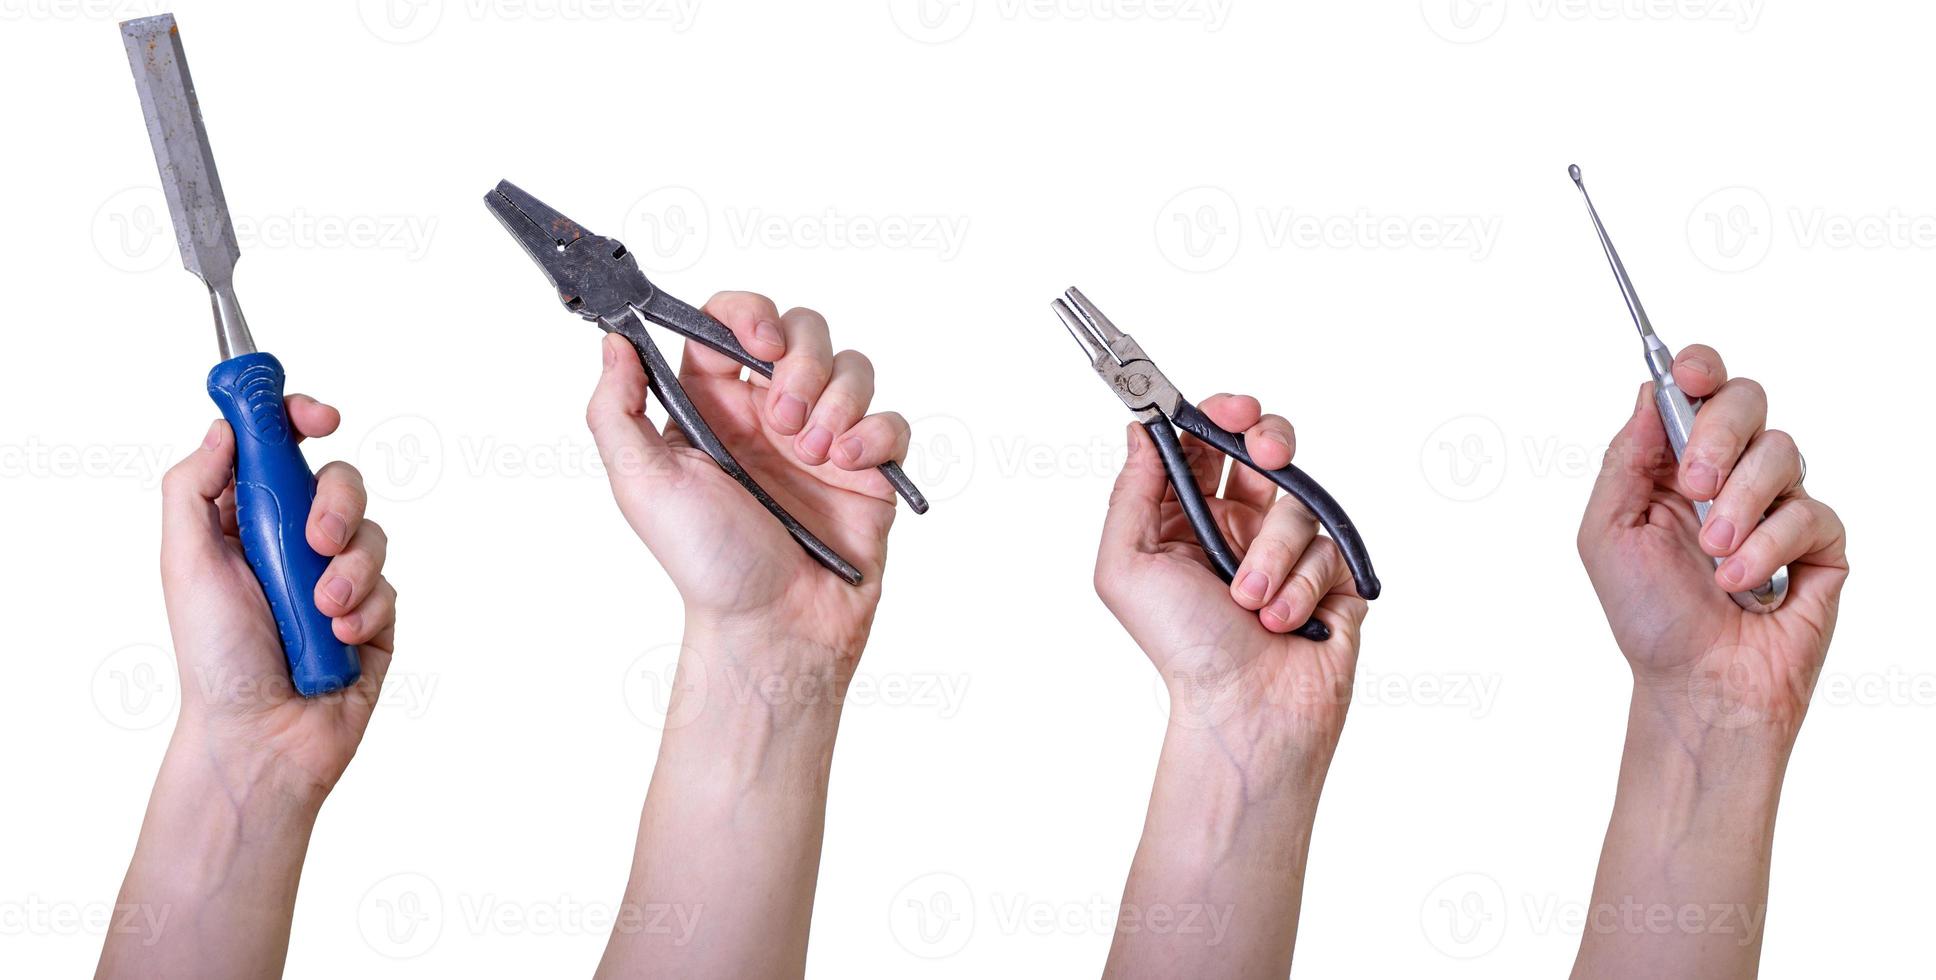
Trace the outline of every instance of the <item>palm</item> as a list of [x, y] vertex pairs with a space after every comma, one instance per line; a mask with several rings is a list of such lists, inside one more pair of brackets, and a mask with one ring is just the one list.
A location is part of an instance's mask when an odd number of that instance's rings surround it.
[[267, 750], [316, 787], [326, 789], [342, 776], [369, 722], [389, 653], [387, 635], [362, 648], [365, 672], [357, 684], [342, 692], [306, 699], [294, 692], [269, 606], [245, 558], [235, 527], [232, 488], [220, 503], [224, 532], [217, 554], [203, 555], [200, 567], [182, 576], [167, 575], [165, 580], [186, 582], [186, 595], [167, 589], [171, 623], [194, 624], [193, 633], [178, 629], [176, 644], [185, 694], [223, 741]]
[[[1125, 621], [1172, 687], [1173, 698], [1194, 698], [1191, 708], [1208, 722], [1245, 707], [1268, 708], [1273, 721], [1307, 732], [1335, 732], [1342, 724], [1355, 669], [1356, 645], [1338, 642], [1318, 642], [1265, 629], [1256, 614], [1233, 603], [1227, 587], [1215, 573], [1179, 503], [1171, 495], [1162, 504], [1160, 540], [1152, 552], [1138, 556], [1140, 577], [1148, 578], [1143, 593], [1167, 597], [1159, 609], [1123, 610]], [[1247, 550], [1266, 516], [1261, 508], [1212, 497], [1209, 504], [1227, 540], [1240, 552]]]
[[1644, 516], [1613, 539], [1607, 560], [1591, 568], [1619, 644], [1638, 673], [1687, 685], [1690, 694], [1707, 713], [1741, 717], [1788, 717], [1806, 704], [1808, 687], [1823, 662], [1835, 617], [1814, 595], [1791, 592], [1790, 601], [1771, 614], [1750, 613], [1738, 606], [1715, 581], [1713, 561], [1698, 544], [1699, 525], [1691, 502], [1671, 489], [1658, 486]]
[[892, 490], [877, 471], [848, 472], [828, 464], [811, 466], [800, 459], [790, 437], [768, 427], [759, 408], [764, 387], [733, 378], [690, 376], [682, 383], [700, 413], [744, 468], [783, 507], [862, 572], [862, 584], [852, 587], [820, 566], [769, 512], [706, 454], [690, 445], [676, 426], [667, 425], [666, 439], [673, 449], [679, 478], [673, 493], [655, 486], [653, 499], [626, 500], [628, 516], [668, 569], [690, 606], [721, 614], [783, 610], [796, 622], [820, 624], [828, 629], [827, 643], [836, 644], [857, 628], [864, 630], [879, 597], [887, 535], [896, 511]]

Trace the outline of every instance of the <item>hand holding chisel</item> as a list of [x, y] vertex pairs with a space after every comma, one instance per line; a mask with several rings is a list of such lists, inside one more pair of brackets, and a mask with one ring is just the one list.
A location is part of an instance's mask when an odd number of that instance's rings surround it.
[[177, 27], [169, 14], [124, 22], [121, 27], [184, 265], [204, 281], [210, 293], [221, 359], [207, 378], [207, 390], [233, 429], [236, 441], [235, 492], [238, 536], [276, 622], [294, 687], [308, 697], [353, 685], [361, 672], [355, 648], [336, 637], [330, 618], [319, 610], [314, 596], [328, 561], [305, 541], [316, 481], [297, 445], [299, 436], [284, 407], [284, 369], [273, 355], [257, 351], [233, 289], [232, 275], [239, 250], [210, 149]]

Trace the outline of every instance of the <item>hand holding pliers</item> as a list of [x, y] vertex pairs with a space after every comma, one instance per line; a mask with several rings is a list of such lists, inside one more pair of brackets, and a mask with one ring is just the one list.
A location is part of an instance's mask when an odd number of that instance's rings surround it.
[[[640, 358], [651, 390], [690, 443], [706, 453], [779, 521], [794, 539], [822, 565], [852, 585], [861, 582], [861, 572], [796, 520], [741, 466], [703, 418], [677, 378], [676, 373], [644, 328], [655, 322], [770, 379], [775, 365], [750, 354], [723, 323], [657, 288], [641, 271], [635, 257], [617, 240], [594, 234], [506, 180], [485, 196], [486, 205], [547, 276], [566, 308], [595, 323], [603, 330], [626, 337]], [[917, 514], [928, 510], [928, 502], [895, 461], [880, 464], [879, 471]]]
[[[1183, 397], [1132, 338], [1121, 331], [1078, 290], [1071, 288], [1051, 306], [1091, 360], [1093, 368], [1149, 433], [1162, 460], [1174, 492], [1214, 570], [1225, 583], [1232, 581], [1240, 561], [1225, 539], [1197, 482], [1177, 432], [1179, 428], [1239, 463], [1262, 475], [1293, 496], [1320, 522], [1339, 549], [1354, 578], [1359, 597], [1375, 600], [1381, 589], [1362, 538], [1332, 495], [1294, 465], [1268, 471], [1252, 460], [1242, 435], [1225, 430]], [[1323, 622], [1313, 617], [1295, 632], [1314, 641], [1328, 639], [1329, 631]]]

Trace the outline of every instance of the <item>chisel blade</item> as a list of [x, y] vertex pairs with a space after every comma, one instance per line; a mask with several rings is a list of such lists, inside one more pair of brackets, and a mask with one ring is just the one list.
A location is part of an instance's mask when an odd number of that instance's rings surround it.
[[213, 289], [229, 286], [239, 249], [208, 141], [191, 76], [172, 13], [126, 21], [120, 25], [184, 266]]

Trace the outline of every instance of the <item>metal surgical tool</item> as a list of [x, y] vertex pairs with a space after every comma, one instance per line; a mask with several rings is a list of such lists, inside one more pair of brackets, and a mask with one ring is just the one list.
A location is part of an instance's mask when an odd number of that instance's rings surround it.
[[[1683, 458], [1699, 406], [1698, 401], [1691, 401], [1674, 379], [1672, 370], [1674, 354], [1656, 335], [1625, 268], [1598, 215], [1584, 184], [1581, 169], [1572, 164], [1568, 174], [1579, 189], [1629, 311], [1642, 338], [1648, 367], [1654, 383], [1655, 402], [1676, 459]], [[1768, 613], [1779, 607], [1788, 593], [1789, 573], [1785, 567], [1777, 570], [1770, 581], [1748, 591], [1729, 593], [1736, 603], [1749, 612]], [[1704, 527], [1710, 507], [1710, 501], [1694, 501], [1693, 506], [1698, 520]], [[1713, 558], [1717, 568], [1723, 559]]]

